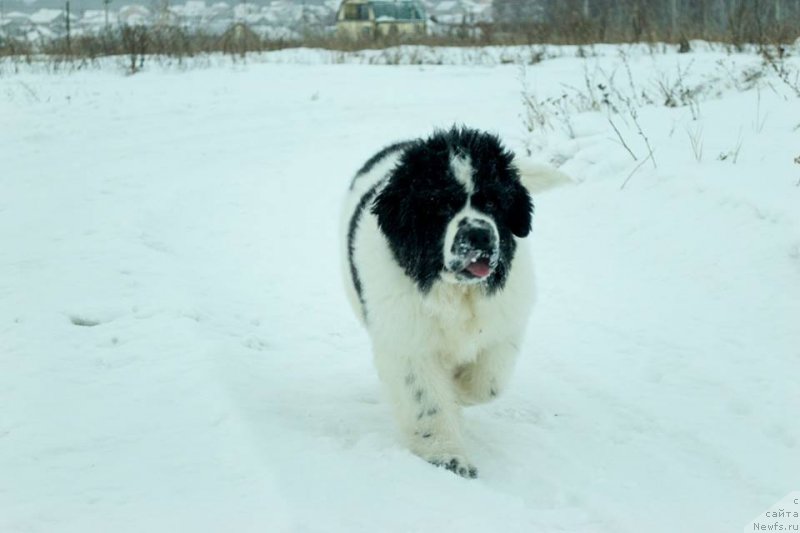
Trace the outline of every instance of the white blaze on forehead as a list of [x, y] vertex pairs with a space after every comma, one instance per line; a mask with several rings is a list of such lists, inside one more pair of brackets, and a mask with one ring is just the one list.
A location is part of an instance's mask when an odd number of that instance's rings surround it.
[[463, 185], [468, 195], [470, 195], [474, 192], [473, 171], [470, 157], [466, 155], [461, 155], [451, 154], [450, 163], [451, 169], [456, 180]]

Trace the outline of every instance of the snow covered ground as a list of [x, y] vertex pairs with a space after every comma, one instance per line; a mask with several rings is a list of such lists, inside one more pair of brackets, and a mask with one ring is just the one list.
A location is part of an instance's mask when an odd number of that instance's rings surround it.
[[[567, 55], [527, 67], [524, 79], [544, 118], [529, 134], [523, 126], [521, 70], [513, 65], [439, 67], [253, 63], [184, 71], [157, 69], [126, 77], [114, 68], [58, 75], [26, 73], [0, 79], [0, 532], [150, 531], [423, 532], [433, 531], [740, 532], [746, 523], [800, 485], [800, 164], [800, 98], [755, 56], [705, 52], [687, 55], [609, 54], [585, 60]], [[467, 410], [468, 446], [482, 477], [472, 482], [426, 464], [401, 447], [371, 363], [368, 339], [349, 312], [340, 284], [337, 235], [339, 200], [354, 170], [381, 145], [455, 122], [495, 130], [520, 154], [559, 164], [576, 182], [538, 195], [533, 234], [539, 299], [511, 390], [495, 403]], [[626, 98], [638, 119], [627, 108], [610, 119], [578, 96], [588, 80], [605, 85], [613, 71], [618, 102]], [[659, 79], [674, 84], [680, 69], [684, 87], [699, 88], [688, 105], [666, 108], [657, 100]]]

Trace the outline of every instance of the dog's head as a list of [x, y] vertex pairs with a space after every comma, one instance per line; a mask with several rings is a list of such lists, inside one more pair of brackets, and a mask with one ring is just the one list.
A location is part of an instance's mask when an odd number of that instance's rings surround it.
[[371, 208], [398, 262], [423, 290], [428, 290], [437, 278], [452, 283], [485, 284], [490, 291], [501, 288], [505, 282], [516, 247], [515, 237], [523, 238], [530, 232], [533, 206], [529, 193], [520, 182], [519, 174], [513, 163], [513, 154], [504, 148], [496, 136], [468, 128], [453, 128], [412, 144], [404, 151], [387, 184], [375, 198]]

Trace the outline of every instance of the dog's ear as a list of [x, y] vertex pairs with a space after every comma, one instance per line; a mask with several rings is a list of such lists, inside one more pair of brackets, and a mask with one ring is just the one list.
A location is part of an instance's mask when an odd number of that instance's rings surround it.
[[515, 182], [512, 199], [508, 214], [508, 222], [511, 232], [516, 236], [522, 238], [527, 236], [531, 232], [532, 218], [534, 207], [532, 199], [527, 189], [521, 183]]

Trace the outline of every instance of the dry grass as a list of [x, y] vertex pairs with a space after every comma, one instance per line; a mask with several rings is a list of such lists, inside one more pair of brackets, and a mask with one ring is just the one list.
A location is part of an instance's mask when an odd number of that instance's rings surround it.
[[[690, 50], [690, 40], [696, 39], [724, 43], [732, 49], [741, 50], [749, 43], [758, 46], [768, 64], [775, 68], [784, 83], [798, 88], [798, 80], [792, 72], [781, 71], [784, 46], [797, 38], [800, 25], [800, 5], [790, 8], [785, 1], [784, 14], [774, 13], [773, 3], [759, 0], [739, 0], [731, 2], [726, 10], [711, 10], [712, 0], [697, 0], [684, 9], [680, 18], [671, 18], [668, 9], [669, 2], [650, 0], [625, 0], [618, 2], [591, 2], [592, 12], [586, 13], [582, 0], [564, 0], [551, 3], [548, 11], [535, 22], [526, 22], [518, 17], [492, 24], [454, 25], [444, 32], [439, 25], [439, 35], [398, 35], [358, 40], [345, 39], [319, 31], [306, 33], [303, 37], [291, 40], [271, 40], [263, 38], [242, 23], [234, 24], [221, 36], [203, 30], [166, 26], [122, 26], [97, 34], [32, 43], [8, 38], [0, 38], [0, 57], [10, 57], [16, 63], [30, 62], [39, 54], [55, 65], [87, 65], [101, 57], [125, 56], [128, 71], [135, 74], [147, 61], [168, 59], [180, 65], [184, 59], [211, 53], [223, 53], [238, 58], [245, 58], [247, 54], [301, 46], [325, 49], [344, 53], [367, 50], [385, 50], [387, 55], [381, 60], [386, 64], [400, 63], [400, 58], [392, 58], [393, 49], [402, 44], [457, 47], [506, 46], [549, 44], [579, 44], [578, 55], [590, 53], [589, 43], [631, 43], [638, 42], [675, 44], [683, 53]], [[682, 86], [662, 86], [665, 98], [673, 99], [673, 105], [684, 105], [693, 98]], [[531, 47], [531, 58], [507, 57], [507, 63], [536, 63], [535, 48]], [[403, 62], [415, 62], [414, 58], [402, 58]]]

